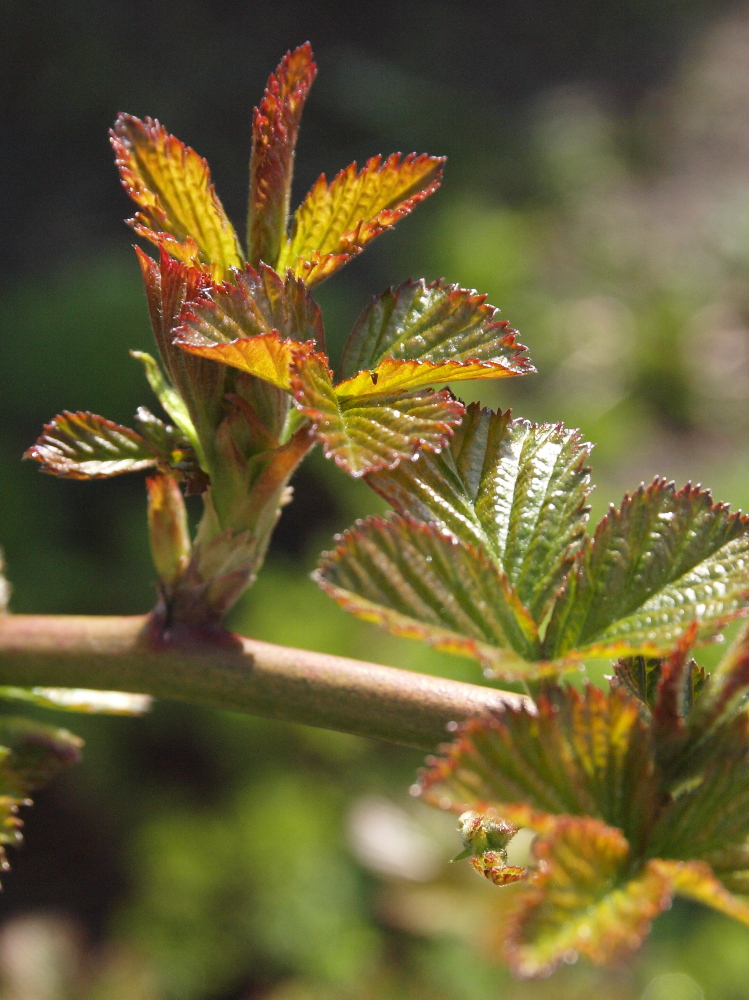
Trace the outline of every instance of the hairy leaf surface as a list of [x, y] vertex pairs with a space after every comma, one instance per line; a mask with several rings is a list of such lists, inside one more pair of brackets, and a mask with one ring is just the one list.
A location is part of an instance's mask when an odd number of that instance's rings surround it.
[[749, 591], [747, 572], [749, 565], [749, 520], [712, 501], [710, 494], [690, 485], [677, 492], [673, 484], [657, 479], [650, 487], [642, 487], [624, 500], [620, 509], [612, 508], [599, 524], [593, 542], [580, 553], [577, 570], [569, 577], [566, 592], [555, 606], [546, 636], [545, 653], [552, 659], [573, 651], [596, 656], [640, 655], [648, 657], [667, 656], [693, 621], [698, 621], [700, 639], [709, 638], [723, 623], [744, 612]]
[[457, 812], [491, 809], [503, 815], [506, 804], [523, 803], [541, 813], [592, 816], [624, 830], [628, 837], [638, 843], [654, 812], [656, 788], [653, 763], [648, 752], [648, 734], [636, 701], [620, 689], [606, 693], [589, 684], [582, 695], [572, 688], [550, 688], [538, 698], [536, 708], [509, 709], [491, 720], [479, 719], [465, 723], [443, 758], [433, 758], [419, 780], [420, 794], [431, 804]]
[[463, 412], [463, 405], [445, 392], [422, 391], [410, 394], [370, 394], [363, 396], [338, 395], [338, 387], [334, 388], [326, 358], [320, 353], [300, 358], [292, 379], [292, 389], [297, 406], [313, 423], [327, 457], [333, 458], [348, 474], [357, 477], [374, 470], [395, 466], [399, 461], [411, 459], [422, 450], [437, 451], [444, 447]]
[[[217, 277], [223, 277], [230, 267], [241, 267], [242, 255], [236, 235], [215, 192], [207, 162], [193, 150], [168, 133], [157, 120], [147, 118], [142, 121], [130, 115], [120, 114], [110, 134], [123, 185], [140, 210], [131, 223], [138, 234], [167, 249], [187, 264], [194, 258], [193, 244], [198, 248], [200, 262], [210, 266]], [[165, 242], [161, 234], [169, 234], [175, 240]]]
[[128, 428], [91, 413], [65, 411], [44, 427], [42, 434], [35, 444], [25, 452], [24, 457], [33, 459], [41, 463], [41, 471], [68, 478], [81, 479], [103, 478], [152, 467], [158, 464], [158, 457], [145, 438]]
[[421, 455], [418, 462], [371, 476], [367, 482], [400, 512], [408, 511], [416, 517], [443, 525], [459, 537], [480, 546], [504, 573], [538, 624], [571, 566], [572, 555], [582, 542], [588, 511], [586, 501], [590, 491], [589, 471], [585, 465], [591, 449], [576, 431], [568, 431], [560, 425], [536, 425], [524, 420], [511, 420], [509, 411], [492, 413], [472, 403], [448, 447], [438, 455]]
[[290, 267], [311, 286], [323, 281], [361, 251], [373, 238], [392, 226], [439, 187], [443, 158], [412, 154], [401, 159], [400, 154], [393, 154], [384, 160], [380, 156], [372, 157], [358, 173], [355, 162], [343, 170], [328, 184], [325, 175], [321, 175], [295, 213], [291, 237], [282, 250], [276, 266], [281, 273]]
[[505, 579], [479, 551], [450, 535], [406, 516], [387, 519], [372, 516], [343, 534], [335, 551], [324, 554], [316, 578], [321, 587], [347, 610], [368, 621], [378, 623], [396, 634], [424, 640], [437, 648], [478, 658], [498, 669], [506, 657], [516, 660], [518, 647], [531, 660], [539, 645], [535, 624], [515, 598]]
[[248, 217], [248, 258], [255, 267], [262, 261], [272, 265], [276, 263], [282, 245], [285, 240], [293, 171], [294, 153], [303, 106], [316, 74], [310, 43], [306, 43], [284, 57], [274, 73], [269, 77], [261, 104], [254, 109], [252, 154], [250, 170], [250, 193]]
[[359, 318], [345, 348], [341, 365], [341, 379], [356, 379], [357, 373], [374, 370], [382, 382], [398, 377], [398, 367], [382, 365], [386, 359], [396, 359], [413, 363], [407, 368], [402, 366], [413, 388], [431, 383], [480, 378], [494, 378], [526, 373], [533, 370], [508, 323], [498, 319], [499, 310], [486, 303], [486, 296], [438, 281], [428, 285], [423, 279], [418, 281], [411, 280], [374, 298]]
[[596, 964], [603, 964], [621, 956], [639, 945], [648, 932], [653, 918], [670, 904], [671, 886], [667, 872], [648, 867], [630, 881], [625, 874], [630, 847], [621, 832], [594, 819], [565, 817], [558, 820], [552, 833], [537, 840], [533, 848], [540, 865], [512, 913], [508, 914], [508, 931], [505, 938], [505, 954], [514, 972], [524, 977], [547, 975], [565, 961], [574, 961], [580, 953]]

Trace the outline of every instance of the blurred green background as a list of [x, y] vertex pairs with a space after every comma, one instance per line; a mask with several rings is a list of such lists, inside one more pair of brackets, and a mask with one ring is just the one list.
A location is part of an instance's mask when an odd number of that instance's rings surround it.
[[[155, 405], [128, 348], [150, 349], [151, 332], [125, 217], [131, 213], [111, 162], [105, 133], [118, 110], [155, 116], [209, 159], [223, 203], [237, 222], [243, 219], [252, 106], [282, 52], [309, 37], [321, 68], [302, 125], [295, 186], [298, 201], [316, 176], [378, 152], [415, 149], [449, 156], [443, 190], [319, 291], [335, 353], [369, 296], [409, 276], [441, 277], [485, 291], [526, 342], [540, 373], [512, 383], [469, 385], [466, 395], [537, 420], [565, 420], [594, 441], [595, 516], [624, 491], [657, 474], [709, 484], [718, 499], [749, 507], [749, 7], [717, 0], [472, 2], [272, 4], [199, 0], [3, 3], [4, 42], [0, 78], [3, 268], [0, 277], [0, 531], [18, 612], [133, 613], [147, 610], [154, 596], [145, 532], [144, 488], [139, 476], [89, 484], [52, 480], [18, 459], [46, 421], [62, 408], [85, 408], [128, 422], [138, 404]], [[514, 983], [493, 957], [492, 930], [508, 896], [463, 867], [445, 865], [458, 847], [453, 821], [408, 799], [419, 754], [340, 735], [161, 703], [143, 720], [59, 717], [88, 741], [85, 763], [38, 798], [0, 899], [0, 1000], [462, 1000], [600, 997], [604, 1000], [736, 1000], [749, 996], [749, 931], [691, 905], [675, 904], [638, 955], [608, 974], [577, 966], [537, 984]], [[348, 618], [314, 588], [307, 574], [335, 531], [379, 507], [378, 499], [315, 455], [295, 479], [296, 499], [281, 520], [267, 568], [232, 620], [234, 628], [261, 638], [481, 682], [478, 667], [395, 639]]]

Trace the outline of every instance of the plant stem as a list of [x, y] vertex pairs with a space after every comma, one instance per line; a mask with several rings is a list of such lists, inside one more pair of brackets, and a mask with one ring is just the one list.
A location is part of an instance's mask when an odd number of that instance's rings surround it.
[[446, 738], [446, 724], [524, 703], [528, 699], [516, 694], [336, 656], [283, 647], [234, 635], [221, 629], [180, 627], [164, 635], [150, 616], [110, 617], [8, 615], [0, 617], [0, 685], [47, 686], [140, 692], [161, 698], [191, 702], [380, 739], [429, 750]]

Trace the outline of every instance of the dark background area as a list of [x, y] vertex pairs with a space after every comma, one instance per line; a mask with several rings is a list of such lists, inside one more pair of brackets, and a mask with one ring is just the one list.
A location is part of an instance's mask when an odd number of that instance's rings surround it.
[[[305, 112], [297, 158], [295, 202], [318, 176], [380, 152], [417, 150], [449, 156], [443, 190], [319, 291], [330, 343], [337, 349], [369, 296], [409, 276], [444, 277], [484, 291], [518, 329], [540, 371], [522, 384], [482, 390], [482, 400], [529, 416], [577, 424], [596, 442], [597, 509], [655, 473], [706, 480], [736, 505], [749, 502], [749, 333], [749, 23], [744, 5], [713, 0], [644, 2], [396, 3], [74, 2], [2, 3], [0, 201], [0, 533], [18, 612], [127, 614], [145, 611], [153, 600], [141, 477], [86, 484], [52, 480], [18, 459], [46, 421], [62, 408], [89, 409], [127, 423], [137, 405], [154, 403], [128, 348], [150, 349], [151, 336], [126, 219], [132, 211], [115, 172], [106, 134], [118, 111], [154, 116], [208, 159], [221, 200], [238, 227], [245, 215], [252, 107], [282, 53], [309, 38], [320, 72]], [[456, 851], [451, 822], [409, 802], [407, 792], [419, 755], [342, 736], [172, 705], [159, 705], [143, 720], [59, 717], [88, 741], [85, 764], [38, 798], [0, 899], [0, 997], [4, 1000], [204, 1000], [369, 998], [578, 997], [666, 1000], [743, 998], [749, 970], [749, 937], [727, 921], [681, 905], [665, 918], [636, 964], [610, 975], [568, 969], [547, 984], [514, 985], [482, 944], [497, 901], [473, 876], [443, 863]], [[263, 577], [235, 614], [234, 627], [259, 637], [482, 682], [478, 669], [348, 621], [306, 577], [331, 535], [380, 503], [315, 455], [296, 477], [296, 499], [282, 518]], [[715, 975], [694, 957], [709, 953]], [[387, 847], [378, 856], [366, 836]]]

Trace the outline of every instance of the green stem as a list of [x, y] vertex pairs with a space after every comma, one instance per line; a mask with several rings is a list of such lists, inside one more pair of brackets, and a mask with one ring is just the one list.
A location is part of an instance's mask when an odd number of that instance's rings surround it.
[[219, 628], [180, 627], [163, 636], [151, 616], [111, 617], [5, 615], [0, 618], [0, 685], [75, 687], [136, 692], [345, 732], [431, 750], [446, 738], [448, 723], [503, 710], [527, 701], [520, 695], [335, 656], [279, 646], [234, 635]]

